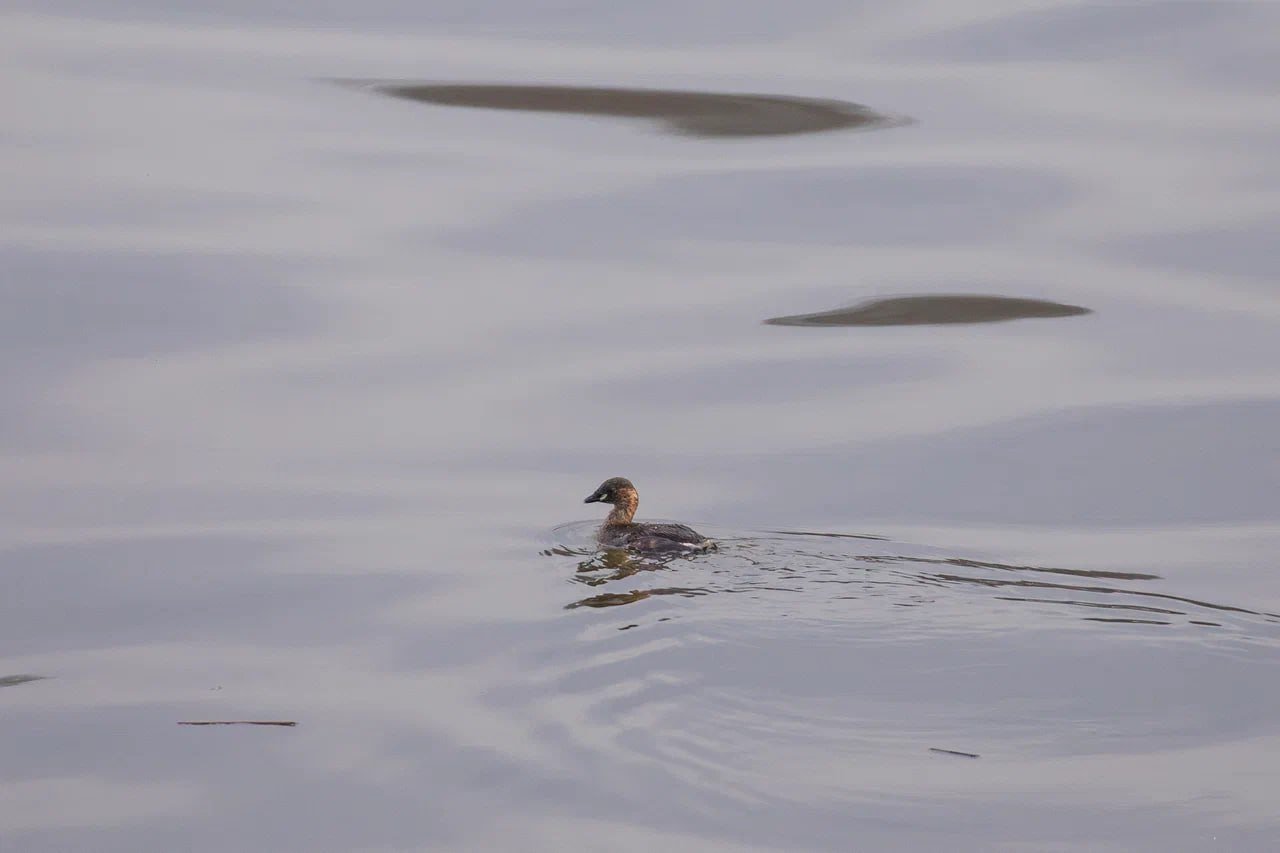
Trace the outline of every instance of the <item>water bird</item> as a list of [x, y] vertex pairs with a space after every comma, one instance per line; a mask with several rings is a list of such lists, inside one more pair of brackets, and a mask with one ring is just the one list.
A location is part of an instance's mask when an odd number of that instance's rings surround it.
[[686, 525], [675, 523], [634, 522], [634, 517], [639, 504], [638, 491], [632, 482], [622, 477], [614, 477], [604, 481], [594, 492], [585, 499], [584, 503], [606, 503], [614, 505], [598, 533], [598, 540], [602, 545], [649, 553], [687, 553], [710, 550], [715, 547], [714, 542]]

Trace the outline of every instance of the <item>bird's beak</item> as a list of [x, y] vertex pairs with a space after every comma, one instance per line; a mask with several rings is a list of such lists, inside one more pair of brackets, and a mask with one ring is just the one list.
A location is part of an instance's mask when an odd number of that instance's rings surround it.
[[600, 493], [596, 492], [584, 499], [584, 503], [600, 502], [602, 497]]

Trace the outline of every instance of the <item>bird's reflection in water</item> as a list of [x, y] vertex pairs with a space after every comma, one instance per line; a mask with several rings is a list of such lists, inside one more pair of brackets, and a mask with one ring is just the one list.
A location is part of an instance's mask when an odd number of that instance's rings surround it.
[[[578, 563], [573, 581], [595, 587], [625, 579], [644, 572], [652, 572], [662, 570], [672, 557], [641, 556], [620, 548], [603, 548]], [[624, 592], [602, 593], [578, 600], [566, 605], [566, 610], [581, 607], [602, 608], [629, 604], [655, 596], [670, 595], [694, 596], [706, 594], [711, 590], [691, 587], [669, 587], [665, 588], [635, 589]], [[557, 553], [580, 553], [561, 548]]]
[[655, 571], [662, 567], [661, 561], [641, 557], [621, 548], [604, 548], [578, 564], [575, 580], [591, 586], [598, 586], [612, 581], [621, 580], [644, 571]]

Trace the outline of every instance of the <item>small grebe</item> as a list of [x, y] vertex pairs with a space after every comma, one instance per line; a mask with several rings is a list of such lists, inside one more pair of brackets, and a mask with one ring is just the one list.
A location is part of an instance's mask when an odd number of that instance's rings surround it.
[[597, 535], [601, 544], [644, 552], [688, 552], [712, 549], [715, 543], [683, 524], [633, 522], [638, 503], [638, 492], [630, 481], [621, 477], [614, 477], [603, 482], [596, 491], [585, 499], [584, 503], [602, 502], [612, 504], [613, 508]]

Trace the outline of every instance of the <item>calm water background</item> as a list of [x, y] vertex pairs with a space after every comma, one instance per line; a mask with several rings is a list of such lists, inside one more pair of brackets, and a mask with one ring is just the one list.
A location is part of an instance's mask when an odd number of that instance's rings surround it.
[[[1266, 3], [907, 2], [575, 4], [363, 3], [360, 12], [234, 1], [193, 12], [146, 0], [13, 2], [1, 18], [0, 383], [0, 582], [0, 848], [6, 851], [817, 850], [1275, 850], [1280, 830], [1280, 163], [1280, 4]], [[330, 79], [558, 84], [758, 93], [852, 101], [913, 124], [757, 139], [692, 137], [650, 120], [440, 107], [391, 98]], [[591, 556], [583, 495], [615, 473], [640, 484], [643, 514], [692, 521], [725, 541], [714, 556], [655, 568]], [[1039, 299], [1089, 308], [1091, 314], [971, 325], [784, 327], [761, 322], [895, 295], [965, 293]], [[176, 727], [189, 719], [297, 719], [296, 729]]]

